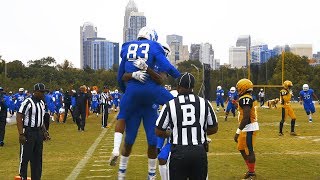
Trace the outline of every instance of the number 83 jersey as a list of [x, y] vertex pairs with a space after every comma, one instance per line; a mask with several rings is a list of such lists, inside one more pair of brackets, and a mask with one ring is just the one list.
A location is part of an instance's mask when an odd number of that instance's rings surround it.
[[[147, 64], [149, 68], [154, 69], [156, 65], [157, 66], [161, 69], [162, 72], [165, 72], [175, 78], [179, 77], [180, 74], [179, 71], [170, 64], [165, 55], [164, 49], [162, 47], [158, 42], [149, 40], [138, 40], [134, 41], [130, 41], [123, 44], [122, 47], [121, 53], [120, 55], [122, 59], [119, 69], [118, 78], [121, 78], [122, 76], [125, 72], [130, 73], [140, 70], [133, 65], [133, 61], [139, 58], [145, 59]], [[128, 83], [131, 81], [135, 82], [139, 82], [135, 80], [130, 80]]]
[[[256, 107], [254, 104], [254, 102], [252, 96], [248, 94], [247, 94], [240, 97], [238, 103], [239, 103], [239, 107], [238, 112], [239, 113], [238, 118], [238, 122], [241, 123], [241, 121], [247, 121], [247, 123], [245, 127], [242, 131], [255, 131], [259, 130], [259, 126], [257, 120], [257, 114]], [[249, 106], [250, 108], [250, 118], [246, 120], [242, 118], [245, 116], [243, 116], [244, 110], [242, 109], [246, 106]]]

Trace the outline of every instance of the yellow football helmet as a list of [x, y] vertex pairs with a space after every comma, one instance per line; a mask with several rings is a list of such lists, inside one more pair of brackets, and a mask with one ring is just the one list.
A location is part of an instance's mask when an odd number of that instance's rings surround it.
[[248, 79], [244, 79], [246, 78], [239, 80], [236, 85], [236, 88], [240, 96], [241, 95], [242, 95], [253, 90], [253, 83]]
[[286, 89], [290, 89], [293, 85], [291, 81], [287, 80], [283, 82], [283, 87]]

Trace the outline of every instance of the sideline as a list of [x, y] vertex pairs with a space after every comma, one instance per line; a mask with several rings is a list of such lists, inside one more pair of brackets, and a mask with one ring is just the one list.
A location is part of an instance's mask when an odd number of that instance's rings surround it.
[[110, 128], [107, 128], [103, 129], [99, 136], [91, 146], [88, 150], [84, 157], [81, 160], [66, 179], [70, 180], [74, 180], [77, 179], [78, 176], [89, 160], [92, 156], [95, 150], [99, 144], [102, 139], [108, 131], [112, 126], [115, 120], [112, 120], [114, 121], [110, 123]]

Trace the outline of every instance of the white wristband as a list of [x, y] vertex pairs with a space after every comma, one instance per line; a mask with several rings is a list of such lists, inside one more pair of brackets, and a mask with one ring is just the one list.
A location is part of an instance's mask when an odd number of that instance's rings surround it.
[[236, 134], [240, 134], [241, 132], [242, 131], [238, 128], [236, 132]]

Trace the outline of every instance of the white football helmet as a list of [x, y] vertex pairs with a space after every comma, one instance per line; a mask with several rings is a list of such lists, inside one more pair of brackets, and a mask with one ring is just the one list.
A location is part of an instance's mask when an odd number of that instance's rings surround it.
[[230, 92], [234, 93], [236, 90], [236, 88], [235, 87], [231, 87], [230, 90]]
[[142, 27], [139, 32], [137, 36], [138, 40], [140, 38], [144, 38], [149, 40], [156, 41], [158, 40], [158, 36], [155, 30], [153, 29], [151, 29], [147, 27]]
[[165, 55], [166, 57], [171, 54], [171, 50], [169, 45], [165, 42], [161, 43], [161, 44], [165, 52]]
[[221, 90], [223, 88], [221, 86], [217, 86], [217, 90]]
[[117, 93], [118, 93], [118, 90], [116, 88], [114, 92]]
[[303, 87], [303, 91], [308, 91], [309, 89], [309, 88], [308, 84], [304, 84]]
[[19, 88], [19, 91], [22, 92], [24, 91], [24, 88]]
[[260, 89], [260, 91], [263, 91], [263, 89]]

